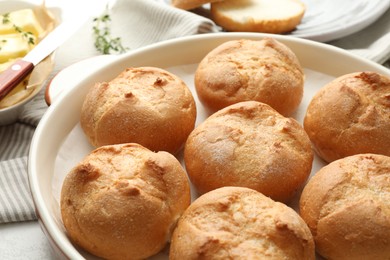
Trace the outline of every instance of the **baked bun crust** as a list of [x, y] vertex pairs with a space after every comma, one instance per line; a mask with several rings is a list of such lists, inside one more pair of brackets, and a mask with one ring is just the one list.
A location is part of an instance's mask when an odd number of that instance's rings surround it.
[[100, 147], [93, 151], [66, 176], [61, 193], [61, 207], [62, 219], [68, 234], [72, 241], [94, 255], [108, 259], [144, 259], [157, 253], [165, 246], [178, 219], [190, 203], [190, 191], [188, 179], [183, 168], [174, 156], [166, 152], [155, 153], [137, 144], [120, 144]]
[[306, 181], [310, 174], [313, 160], [313, 153], [309, 139], [303, 129], [298, 122], [291, 118], [285, 118], [268, 105], [254, 101], [247, 101], [238, 103], [225, 108], [210, 116], [191, 133], [187, 140], [184, 151], [184, 160], [188, 176], [199, 193], [204, 193], [223, 186], [238, 186], [251, 188], [279, 201], [289, 201], [295, 193]]
[[82, 107], [80, 122], [83, 129], [91, 144], [97, 147], [104, 145], [124, 143], [138, 143], [154, 151], [167, 151], [173, 153], [177, 153], [194, 127], [196, 118], [196, 109], [194, 99], [189, 89], [181, 79], [165, 70], [152, 67], [140, 67], [138, 68], [128, 68], [117, 77], [108, 83], [98, 83], [92, 87], [86, 97]]
[[390, 157], [382, 155], [368, 154], [359, 154], [337, 160], [324, 167], [313, 176], [305, 187], [300, 200], [300, 214], [310, 228], [316, 243], [316, 250], [327, 259], [389, 259], [390, 251]]
[[172, 0], [171, 3], [173, 6], [181, 9], [188, 10], [200, 7], [205, 4], [211, 3], [213, 2], [222, 1], [220, 0]]
[[210, 14], [213, 20], [227, 31], [248, 32], [252, 32], [275, 33], [279, 34], [289, 32], [295, 29], [298, 24], [300, 24], [305, 12], [305, 5], [299, 0], [227, 0], [214, 3], [211, 4]]
[[195, 73], [195, 86], [199, 98], [205, 107], [214, 112], [229, 105], [243, 101], [253, 100], [265, 103], [271, 106], [283, 115], [288, 115], [295, 111], [302, 100], [304, 83], [304, 73], [296, 56], [287, 46], [271, 38], [266, 38], [262, 40], [250, 40], [246, 39], [229, 41], [222, 44], [207, 54], [205, 58], [201, 61]]
[[365, 153], [375, 153], [390, 156], [390, 78], [374, 72], [359, 72], [344, 75], [332, 81], [318, 91], [309, 104], [304, 121], [304, 127], [310, 138], [319, 156], [329, 162], [351, 155]]
[[258, 192], [247, 188], [237, 187], [224, 187], [206, 193], [194, 201], [179, 220], [177, 227], [173, 234], [170, 249], [170, 260], [193, 259], [315, 259], [315, 254], [313, 238], [306, 224], [294, 210], [281, 203], [276, 202]]

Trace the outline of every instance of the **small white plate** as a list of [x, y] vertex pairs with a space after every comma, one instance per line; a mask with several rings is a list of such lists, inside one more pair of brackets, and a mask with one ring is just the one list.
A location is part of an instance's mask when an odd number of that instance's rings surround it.
[[326, 42], [347, 36], [365, 28], [374, 22], [387, 11], [390, 6], [390, 0], [328, 0], [324, 1], [314, 0], [302, 0], [306, 5], [307, 9], [300, 25], [298, 25], [296, 30], [290, 33], [290, 35], [322, 42]]
[[[77, 65], [70, 67], [67, 73], [73, 78], [71, 83], [65, 77], [51, 83], [60, 89], [65, 89], [63, 93], [57, 97], [40, 122], [35, 132], [30, 148], [28, 164], [28, 173], [31, 190], [37, 213], [43, 229], [58, 254], [63, 257], [70, 259], [94, 258], [73, 244], [67, 236], [61, 220], [59, 200], [62, 182], [66, 174], [87, 154], [93, 149], [87, 140], [79, 124], [79, 119], [82, 103], [89, 88], [97, 82], [108, 81], [115, 77], [127, 67], [152, 66], [163, 68], [181, 77], [191, 89], [197, 104], [197, 125], [208, 116], [198, 99], [194, 89], [193, 78], [195, 69], [202, 58], [211, 50], [222, 43], [230, 40], [246, 38], [259, 40], [267, 36], [272, 37], [289, 46], [298, 57], [305, 71], [306, 76], [304, 97], [298, 110], [293, 117], [302, 122], [307, 107], [312, 97], [323, 85], [336, 77], [349, 73], [359, 71], [375, 71], [390, 76], [390, 71], [380, 65], [353, 55], [346, 51], [327, 45], [298, 38], [278, 35], [270, 35], [255, 33], [215, 33], [186, 37], [159, 43], [130, 52], [113, 60], [103, 61], [100, 67], [92, 69]], [[312, 175], [325, 164], [316, 156], [314, 161]], [[164, 251], [152, 259], [167, 259], [167, 253]], [[296, 209], [299, 193], [295, 201], [290, 206]]]
[[[294, 31], [288, 34], [289, 35], [302, 38], [309, 39], [321, 42], [326, 42], [344, 37], [359, 31], [370, 25], [384, 14], [390, 6], [390, 0], [306, 0], [301, 0], [306, 6], [306, 11], [301, 22]], [[209, 4], [202, 6], [204, 7], [202, 11], [195, 10], [195, 12], [209, 17]], [[171, 0], [154, 0], [158, 2], [170, 5]]]

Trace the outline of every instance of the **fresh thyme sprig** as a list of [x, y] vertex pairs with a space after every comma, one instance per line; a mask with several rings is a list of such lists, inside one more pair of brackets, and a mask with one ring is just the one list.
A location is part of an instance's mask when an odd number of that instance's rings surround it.
[[0, 46], [0, 51], [1, 51], [3, 46], [1, 46], [7, 42], [7, 40], [3, 39], [2, 41], [1, 39]]
[[[28, 44], [34, 45], [35, 44], [35, 40], [34, 36], [32, 32], [25, 31], [19, 26], [13, 23], [12, 22], [12, 27], [13, 27], [15, 31], [22, 35], [23, 38], [27, 40]], [[2, 22], [3, 24], [7, 24], [11, 23], [10, 16], [9, 18], [9, 13], [7, 13], [3, 15]]]
[[120, 37], [115, 37], [114, 39], [111, 35], [110, 26], [111, 19], [107, 11], [100, 16], [93, 19], [93, 31], [95, 39], [95, 43], [94, 44], [96, 49], [103, 54], [117, 54], [126, 52], [128, 49], [122, 45]]
[[9, 13], [7, 13], [3, 15], [2, 23], [5, 24], [10, 23]]
[[34, 45], [35, 43], [35, 41], [34, 36], [32, 32], [27, 32], [22, 30], [21, 27], [17, 26], [18, 25], [13, 24], [13, 26], [15, 30], [16, 31], [22, 35], [22, 37], [26, 39], [28, 43], [29, 44]]

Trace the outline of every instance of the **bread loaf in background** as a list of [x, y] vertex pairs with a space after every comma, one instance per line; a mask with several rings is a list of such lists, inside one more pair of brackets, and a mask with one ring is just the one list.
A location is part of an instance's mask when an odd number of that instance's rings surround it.
[[202, 6], [202, 5], [218, 1], [222, 1], [220, 0], [172, 0], [171, 2], [172, 6], [185, 10], [189, 10], [197, 8]]
[[305, 4], [299, 0], [171, 0], [172, 6], [186, 10], [200, 8], [209, 3], [205, 8], [207, 15], [218, 25], [226, 31], [239, 32], [256, 32], [282, 34], [292, 31], [301, 23], [306, 10]]
[[363, 259], [367, 260], [390, 259], [390, 157], [382, 155], [370, 154], [359, 154], [337, 160], [324, 167], [315, 174], [305, 187], [300, 199], [300, 214], [310, 228], [315, 240], [317, 252], [327, 259]]
[[239, 186], [254, 189], [275, 200], [286, 202], [290, 200], [306, 181], [311, 171], [313, 159], [313, 153], [309, 139], [302, 126], [294, 119], [284, 117], [267, 105], [256, 101], [247, 101], [238, 103], [227, 107], [215, 113], [194, 129], [188, 138], [184, 150], [184, 160], [187, 173], [192, 183], [199, 193], [204, 193], [223, 186]]
[[268, 104], [280, 113], [286, 116], [292, 114], [298, 107], [303, 97], [304, 79], [304, 73], [297, 57], [287, 46], [272, 38], [265, 38], [261, 40], [253, 40], [245, 39], [228, 41], [223, 43], [209, 52], [202, 60], [199, 64], [195, 74], [195, 83], [196, 91], [200, 100], [204, 106], [213, 112], [235, 103], [252, 100]]
[[82, 108], [80, 122], [83, 129], [91, 144], [97, 147], [105, 145], [124, 143], [138, 143], [154, 151], [167, 151], [175, 154], [181, 149], [189, 134], [194, 128], [196, 117], [196, 108], [194, 99], [189, 89], [183, 81], [173, 74], [160, 68], [150, 67], [141, 67], [137, 68], [128, 68], [109, 82], [97, 83], [91, 88], [84, 101]]
[[315, 258], [315, 254], [313, 238], [307, 225], [294, 210], [281, 203], [276, 202], [258, 192], [251, 189], [239, 187], [223, 187], [204, 194], [193, 202], [180, 219], [172, 237], [169, 256], [171, 260], [194, 259], [294, 259], [310, 260]]
[[355, 73], [347, 74], [335, 79], [319, 90], [312, 99], [307, 109], [304, 121], [304, 127], [310, 138], [319, 156], [329, 162], [351, 155], [363, 153], [376, 153], [390, 156], [390, 78], [375, 72], [357, 72]]
[[212, 3], [210, 11], [211, 17], [216, 23], [227, 31], [240, 32], [256, 32], [280, 34], [289, 32], [295, 29], [300, 24], [305, 12], [305, 6], [302, 1], [298, 0], [225, 0]]
[[166, 152], [155, 153], [137, 144], [119, 144], [100, 147], [93, 151], [71, 170], [64, 180], [61, 195], [61, 207], [62, 219], [68, 235], [74, 243], [95, 255], [107, 259], [144, 259], [161, 251], [168, 241], [179, 217], [190, 204], [190, 189], [188, 180], [184, 170], [178, 160], [172, 155]]

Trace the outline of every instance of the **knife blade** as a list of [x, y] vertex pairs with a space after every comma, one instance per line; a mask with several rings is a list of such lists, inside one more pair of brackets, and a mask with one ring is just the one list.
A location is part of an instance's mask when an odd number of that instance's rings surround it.
[[63, 43], [87, 20], [87, 15], [81, 19], [71, 19], [62, 23], [58, 26], [38, 43], [26, 56], [20, 59], [15, 62], [8, 68], [0, 74], [0, 100], [3, 98], [14, 88], [26, 77], [27, 77], [37, 64], [49, 55]]

